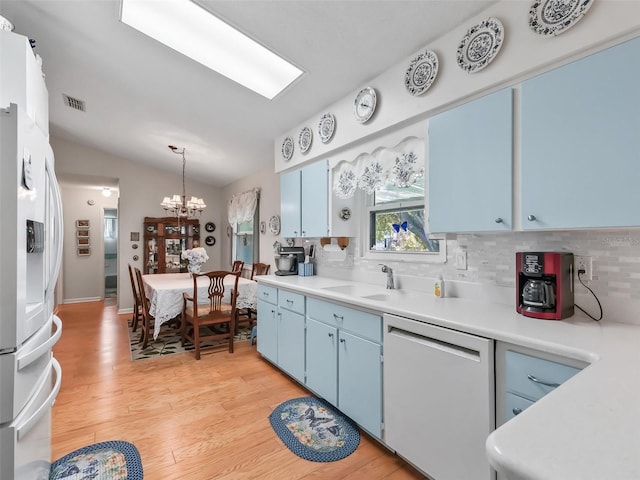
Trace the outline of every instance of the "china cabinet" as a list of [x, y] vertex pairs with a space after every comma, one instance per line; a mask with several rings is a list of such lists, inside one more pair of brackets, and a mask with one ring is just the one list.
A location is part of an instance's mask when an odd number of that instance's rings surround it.
[[200, 246], [200, 225], [198, 219], [179, 219], [175, 217], [145, 217], [144, 222], [144, 270], [146, 274], [187, 272], [186, 262], [181, 259], [182, 251]]

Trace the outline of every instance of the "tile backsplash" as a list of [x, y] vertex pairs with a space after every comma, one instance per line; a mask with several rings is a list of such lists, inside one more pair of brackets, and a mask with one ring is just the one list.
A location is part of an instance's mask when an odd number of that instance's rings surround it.
[[[446, 280], [455, 284], [459, 282], [486, 289], [495, 289], [507, 292], [503, 296], [511, 303], [515, 295], [515, 251], [567, 251], [578, 255], [591, 256], [593, 263], [593, 279], [585, 283], [595, 292], [604, 307], [604, 319], [640, 324], [640, 229], [617, 229], [613, 230], [596, 230], [459, 234], [446, 241], [447, 249], [447, 264], [435, 264], [412, 262], [385, 262], [393, 268], [396, 275], [405, 280], [405, 285], [423, 284], [425, 291], [431, 291], [432, 279], [441, 273]], [[360, 256], [357, 242], [354, 238], [343, 254], [319, 251], [316, 260], [318, 274], [383, 284], [384, 276], [380, 271], [379, 261], [367, 260]], [[584, 287], [576, 283], [576, 304], [587, 305], [588, 311], [597, 314], [597, 303]], [[467, 270], [457, 270], [455, 264], [455, 253], [463, 249], [467, 254]], [[464, 289], [453, 289], [461, 294], [456, 296], [465, 296]]]

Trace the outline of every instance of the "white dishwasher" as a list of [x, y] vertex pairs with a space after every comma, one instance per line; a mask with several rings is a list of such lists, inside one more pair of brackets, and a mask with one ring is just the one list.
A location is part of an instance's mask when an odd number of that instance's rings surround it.
[[489, 480], [495, 478], [495, 473], [488, 463], [485, 453], [485, 440], [495, 426], [494, 391], [494, 355], [493, 340], [456, 331], [385, 313], [384, 318], [384, 432], [385, 443], [400, 455], [435, 480]]

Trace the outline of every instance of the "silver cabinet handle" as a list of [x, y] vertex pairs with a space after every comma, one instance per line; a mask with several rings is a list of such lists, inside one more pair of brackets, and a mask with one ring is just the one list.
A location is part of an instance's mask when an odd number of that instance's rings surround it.
[[341, 343], [345, 343], [345, 339], [341, 338], [340, 341]]
[[328, 333], [328, 337], [332, 337], [335, 335], [332, 333]]
[[495, 219], [495, 223], [503, 223], [503, 219], [498, 217], [498, 218]]
[[292, 304], [294, 303], [293, 300], [287, 299], [286, 300], [287, 304]]
[[536, 219], [535, 215], [528, 215], [528, 218], [527, 216], [528, 221], [532, 221], [531, 222], [536, 220]]
[[267, 292], [262, 292], [264, 297], [269, 297], [269, 293]]
[[543, 381], [536, 378], [535, 376], [529, 374], [528, 373], [527, 378], [531, 381], [538, 384], [550, 387], [555, 388], [559, 387], [561, 385], [558, 383], [552, 383]]
[[334, 313], [333, 315], [334, 319], [339, 320], [343, 320], [344, 317], [340, 315], [338, 315]]
[[520, 414], [522, 411], [522, 409], [517, 407], [514, 407], [512, 410], [513, 414], [516, 415]]

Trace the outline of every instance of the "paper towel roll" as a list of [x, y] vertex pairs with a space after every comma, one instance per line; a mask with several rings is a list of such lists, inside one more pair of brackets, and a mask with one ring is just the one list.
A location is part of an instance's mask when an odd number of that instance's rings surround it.
[[335, 244], [327, 244], [323, 246], [323, 250], [327, 252], [340, 252], [343, 250], [342, 249], [339, 245]]

